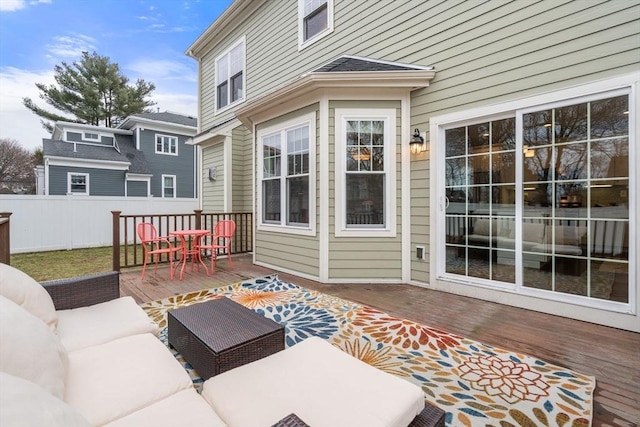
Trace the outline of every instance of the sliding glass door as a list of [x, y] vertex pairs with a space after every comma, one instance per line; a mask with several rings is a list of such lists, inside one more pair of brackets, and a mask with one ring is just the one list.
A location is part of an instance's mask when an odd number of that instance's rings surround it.
[[459, 278], [469, 283], [508, 287], [527, 294], [561, 295], [565, 298], [629, 302], [629, 220], [630, 216], [629, 143], [629, 96], [625, 93], [614, 93], [605, 96], [515, 112], [509, 117], [444, 128], [444, 156], [445, 226], [443, 270], [445, 275]]

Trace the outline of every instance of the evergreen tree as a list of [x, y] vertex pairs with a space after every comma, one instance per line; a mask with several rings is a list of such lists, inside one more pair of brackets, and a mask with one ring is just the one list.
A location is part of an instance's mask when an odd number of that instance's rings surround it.
[[134, 84], [129, 84], [129, 79], [121, 73], [118, 64], [111, 63], [108, 57], [83, 52], [81, 60], [71, 64], [63, 63], [54, 67], [56, 85], [47, 86], [41, 83], [36, 83], [36, 87], [40, 90], [40, 98], [59, 111], [74, 115], [75, 120], [37, 106], [30, 98], [23, 98], [24, 105], [40, 117], [44, 128], [51, 132], [53, 128], [53, 121], [72, 121], [80, 123], [110, 127], [114, 127], [123, 119], [129, 115], [144, 112], [150, 112], [147, 108], [155, 104], [147, 98], [155, 88], [153, 84], [139, 78]]

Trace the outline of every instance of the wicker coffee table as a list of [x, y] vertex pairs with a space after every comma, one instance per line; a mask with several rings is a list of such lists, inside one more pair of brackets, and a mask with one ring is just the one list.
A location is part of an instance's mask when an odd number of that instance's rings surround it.
[[284, 327], [227, 298], [217, 299], [169, 311], [168, 316], [168, 343], [183, 355], [204, 380], [234, 368], [257, 360], [284, 349]]

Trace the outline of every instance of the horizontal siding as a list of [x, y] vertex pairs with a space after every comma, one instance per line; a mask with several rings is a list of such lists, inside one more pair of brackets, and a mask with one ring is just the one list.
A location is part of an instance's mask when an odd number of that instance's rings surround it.
[[246, 127], [241, 126], [234, 129], [232, 133], [232, 211], [237, 212], [252, 212], [252, 174], [253, 170], [251, 166], [252, 160], [252, 136]]
[[330, 179], [329, 210], [329, 279], [348, 279], [353, 278], [399, 280], [402, 272], [401, 255], [401, 228], [402, 224], [401, 209], [401, 150], [402, 140], [400, 136], [401, 130], [400, 103], [395, 101], [331, 101], [329, 107], [330, 138], [329, 157], [329, 176], [335, 176], [336, 169], [335, 160], [335, 112], [336, 108], [396, 108], [396, 114], [396, 178], [394, 184], [396, 188], [395, 212], [397, 221], [395, 238], [377, 238], [335, 237], [335, 230], [336, 218], [335, 213], [335, 181]]
[[217, 144], [203, 150], [203, 167], [208, 176], [208, 168], [213, 167], [217, 167], [217, 180], [211, 181], [207, 178], [203, 179], [202, 190], [203, 210], [206, 212], [215, 212], [220, 213], [224, 211], [224, 181], [225, 177], [224, 170], [224, 144]]
[[125, 171], [115, 170], [72, 167], [54, 166], [49, 166], [49, 195], [67, 195], [67, 172], [83, 174], [89, 174], [89, 195], [94, 196], [124, 196], [125, 176]]
[[315, 277], [319, 277], [319, 259], [318, 240], [314, 237], [303, 236], [264, 232], [257, 231], [255, 237], [255, 258], [257, 262], [263, 263], [298, 272]]

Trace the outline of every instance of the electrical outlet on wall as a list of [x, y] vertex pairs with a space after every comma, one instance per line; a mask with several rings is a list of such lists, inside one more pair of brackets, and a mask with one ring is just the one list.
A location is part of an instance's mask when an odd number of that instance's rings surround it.
[[425, 250], [425, 246], [416, 246], [416, 259], [419, 260], [425, 260], [425, 255], [426, 257]]

